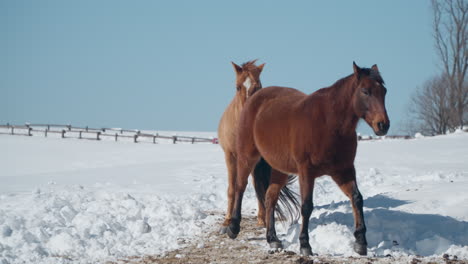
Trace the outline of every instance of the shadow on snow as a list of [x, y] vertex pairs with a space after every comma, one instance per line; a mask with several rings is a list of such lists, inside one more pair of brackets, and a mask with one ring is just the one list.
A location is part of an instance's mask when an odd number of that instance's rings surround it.
[[[434, 214], [415, 214], [399, 211], [394, 208], [412, 202], [399, 200], [381, 195], [376, 195], [365, 200], [364, 202], [367, 231], [368, 247], [378, 255], [383, 254], [386, 249], [425, 256], [444, 253], [451, 245], [468, 246], [468, 222], [463, 221], [459, 221], [451, 217]], [[334, 223], [347, 226], [353, 233], [354, 229], [354, 220], [349, 201], [342, 202], [321, 206], [317, 206], [313, 209], [326, 209], [326, 211], [317, 217], [310, 218], [309, 227], [309, 232], [320, 226]], [[333, 211], [340, 206], [347, 206], [347, 213]], [[300, 226], [297, 224], [290, 228], [299, 230]], [[294, 232], [298, 235], [299, 232]]]

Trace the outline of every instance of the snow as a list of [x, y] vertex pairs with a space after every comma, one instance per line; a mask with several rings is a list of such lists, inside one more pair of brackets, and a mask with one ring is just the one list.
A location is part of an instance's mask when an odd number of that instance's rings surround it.
[[[200, 248], [204, 247], [203, 241], [196, 241], [202, 234], [219, 228], [226, 205], [227, 178], [223, 152], [217, 144], [169, 144], [133, 143], [129, 140], [116, 142], [109, 140], [96, 141], [37, 136], [32, 137], [0, 135], [0, 263], [80, 263], [101, 262], [135, 256], [160, 254], [181, 247], [181, 240], [192, 241]], [[403, 140], [361, 141], [359, 145], [356, 160], [358, 184], [364, 199], [369, 255], [382, 256], [389, 254], [396, 256], [418, 255], [427, 256], [446, 254], [455, 255], [460, 259], [468, 259], [468, 138], [468, 133], [459, 132], [450, 135]], [[352, 211], [348, 200], [327, 175], [317, 180], [314, 191], [314, 209], [310, 223], [310, 240], [314, 253], [342, 256], [356, 256], [351, 247], [354, 241]], [[298, 251], [299, 223], [277, 223], [278, 234], [288, 250]], [[257, 206], [253, 189], [249, 183], [243, 206], [244, 214], [254, 214]], [[173, 132], [181, 135], [215, 137], [215, 133]]]

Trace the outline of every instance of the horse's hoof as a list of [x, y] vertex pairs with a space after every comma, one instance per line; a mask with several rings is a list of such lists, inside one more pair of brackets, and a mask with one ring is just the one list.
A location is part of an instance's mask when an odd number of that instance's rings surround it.
[[231, 225], [227, 227], [226, 232], [231, 239], [235, 239], [239, 233], [240, 229], [238, 228], [233, 228]]
[[226, 226], [222, 226], [219, 231], [219, 234], [222, 235], [227, 233], [227, 231], [228, 227]]
[[360, 244], [356, 243], [354, 243], [354, 251], [359, 254], [363, 256], [367, 255], [367, 245]]
[[279, 241], [274, 241], [269, 243], [270, 248], [275, 249], [282, 249], [283, 247], [282, 243]]
[[303, 247], [305, 248], [300, 248], [300, 254], [304, 256], [310, 256], [314, 255], [312, 253], [312, 251], [310, 247]]

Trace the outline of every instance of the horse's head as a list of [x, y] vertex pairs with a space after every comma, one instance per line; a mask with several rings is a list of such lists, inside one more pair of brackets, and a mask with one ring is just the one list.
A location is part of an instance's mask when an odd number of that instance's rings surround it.
[[354, 75], [356, 82], [353, 98], [353, 104], [355, 113], [360, 117], [364, 119], [377, 135], [382, 136], [388, 132], [390, 125], [390, 123], [385, 106], [385, 97], [387, 90], [384, 85], [384, 81], [380, 75], [377, 65], [373, 65], [370, 69], [366, 68], [359, 68], [353, 61]]
[[236, 73], [236, 84], [237, 92], [243, 94], [247, 98], [252, 95], [257, 91], [263, 87], [260, 80], [260, 75], [262, 71], [265, 64], [262, 64], [258, 66], [255, 65], [256, 60], [255, 60], [244, 63], [241, 67], [231, 61], [233, 66]]

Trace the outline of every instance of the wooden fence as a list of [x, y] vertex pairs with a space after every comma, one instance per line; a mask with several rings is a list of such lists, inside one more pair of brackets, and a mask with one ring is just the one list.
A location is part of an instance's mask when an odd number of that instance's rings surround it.
[[143, 142], [151, 142], [156, 145], [158, 139], [163, 139], [168, 140], [175, 144], [178, 142], [199, 143], [210, 143], [217, 144], [218, 142], [217, 138], [211, 138], [195, 137], [175, 135], [166, 135], [143, 133], [139, 130], [134, 130], [110, 128], [103, 128], [99, 129], [87, 127], [77, 127], [70, 125], [48, 124], [30, 124], [28, 123], [24, 125], [14, 125], [8, 124], [4, 125], [0, 125], [0, 129], [5, 130], [0, 132], [0, 134], [18, 135], [27, 136], [32, 136], [37, 134], [41, 134], [47, 137], [52, 134], [58, 134], [62, 138], [73, 138], [95, 140], [100, 140], [106, 137], [112, 138], [116, 141], [127, 138], [133, 140], [134, 143]]
[[[0, 128], [7, 131], [0, 131], [0, 134], [20, 135], [27, 136], [33, 136], [33, 134], [42, 134], [46, 137], [51, 134], [59, 134], [63, 138], [72, 138], [96, 140], [100, 140], [103, 138], [113, 138], [114, 142], [120, 139], [131, 139], [134, 143], [143, 142], [151, 142], [155, 144], [157, 143], [157, 139], [162, 139], [170, 141], [174, 144], [178, 142], [199, 143], [209, 143], [218, 144], [218, 138], [211, 138], [195, 137], [175, 135], [167, 135], [144, 133], [138, 130], [134, 130], [110, 128], [102, 128], [78, 127], [70, 125], [48, 124], [28, 124], [22, 125], [12, 125], [8, 124], [4, 125], [0, 125]], [[385, 139], [410, 139], [414, 137], [406, 135], [387, 135]], [[362, 141], [373, 140], [379, 140], [384, 137], [371, 137], [373, 136], [363, 137], [359, 136], [358, 140]]]
[[388, 135], [383, 137], [375, 136], [377, 137], [370, 136], [366, 137], [358, 136], [358, 140], [361, 141], [375, 140], [379, 140], [383, 138], [388, 139], [410, 139], [414, 138], [408, 135]]

